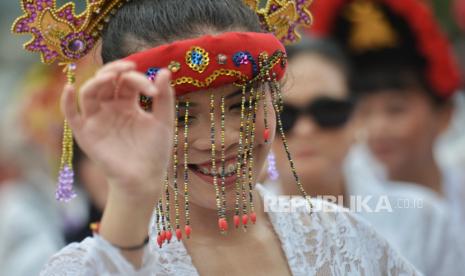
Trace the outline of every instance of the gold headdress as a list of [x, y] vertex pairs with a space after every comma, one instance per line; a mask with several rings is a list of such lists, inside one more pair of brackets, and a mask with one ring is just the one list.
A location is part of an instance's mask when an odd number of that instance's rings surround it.
[[386, 17], [386, 15], [381, 11], [379, 6], [372, 1], [359, 0], [353, 2], [346, 11], [346, 16], [348, 20], [352, 22], [353, 26], [351, 32], [349, 43], [350, 47], [355, 51], [362, 51], [388, 47], [394, 47], [398, 45], [399, 41], [397, 34]]
[[[86, 0], [86, 9], [80, 14], [75, 14], [75, 4], [71, 2], [59, 8], [57, 7], [56, 0], [21, 0], [21, 5], [24, 15], [16, 19], [12, 27], [12, 32], [18, 34], [32, 34], [32, 39], [23, 46], [27, 51], [40, 52], [42, 63], [51, 64], [57, 61], [64, 67], [69, 83], [73, 84], [75, 80], [74, 74], [76, 67], [75, 62], [87, 55], [94, 47], [101, 34], [105, 23], [109, 22], [111, 15], [116, 13], [118, 8], [130, 0]], [[61, 201], [68, 201], [76, 196], [72, 187], [74, 176], [72, 166], [73, 150], [73, 134], [66, 121], [64, 127], [63, 145], [58, 189], [56, 195], [57, 199]]]
[[313, 0], [268, 0], [264, 1], [260, 0], [244, 0], [244, 2], [258, 14], [262, 22], [264, 29], [275, 34], [275, 36], [285, 44], [293, 43], [299, 40], [300, 36], [297, 31], [298, 27], [309, 27], [312, 22], [312, 16], [309, 10], [309, 7]]

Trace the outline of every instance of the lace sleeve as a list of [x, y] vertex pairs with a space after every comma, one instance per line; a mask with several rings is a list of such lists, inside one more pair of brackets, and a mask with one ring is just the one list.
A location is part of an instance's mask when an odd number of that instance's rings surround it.
[[382, 238], [358, 216], [352, 214], [337, 206], [324, 201], [312, 199], [315, 210], [311, 215], [306, 212], [276, 213], [270, 216], [274, 221], [276, 231], [283, 241], [283, 247], [294, 275], [313, 275], [322, 276], [345, 275], [422, 275], [402, 257]]
[[52, 257], [45, 265], [40, 275], [42, 276], [59, 275], [68, 275], [72, 276], [85, 275], [156, 275], [156, 266], [152, 255], [147, 248], [145, 252], [142, 269], [137, 270], [122, 256], [118, 250], [112, 246], [102, 238], [96, 235], [94, 238], [86, 238], [83, 242], [70, 244]]

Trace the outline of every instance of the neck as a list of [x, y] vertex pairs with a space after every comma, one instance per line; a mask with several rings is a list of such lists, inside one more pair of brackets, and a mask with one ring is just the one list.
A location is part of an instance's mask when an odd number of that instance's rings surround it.
[[[330, 196], [337, 198], [340, 196], [345, 196], [345, 178], [341, 169], [338, 170], [333, 170], [325, 174], [321, 174], [315, 177], [302, 177], [300, 178], [302, 186], [309, 196], [313, 197]], [[294, 178], [282, 178], [280, 181], [283, 190], [283, 194], [288, 195], [302, 195], [296, 184]]]
[[389, 171], [389, 176], [390, 180], [408, 182], [417, 184], [423, 186], [432, 190], [440, 195], [443, 195], [442, 180], [442, 174], [440, 169], [432, 154], [427, 158], [423, 158], [418, 162], [412, 162], [407, 166], [403, 168], [397, 170], [393, 170]]

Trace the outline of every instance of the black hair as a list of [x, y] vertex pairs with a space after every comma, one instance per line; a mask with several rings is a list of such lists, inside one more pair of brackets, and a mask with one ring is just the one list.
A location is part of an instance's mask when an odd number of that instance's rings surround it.
[[232, 31], [239, 31], [262, 32], [259, 19], [255, 12], [251, 9], [241, 0], [132, 0], [123, 5], [111, 19], [103, 32], [102, 39], [102, 58], [104, 63], [120, 59], [143, 49], [169, 43], [177, 40], [198, 37], [209, 32], [214, 33]]
[[351, 65], [349, 60], [346, 56], [342, 49], [333, 41], [328, 39], [309, 37], [304, 37], [300, 42], [292, 45], [286, 46], [287, 55], [290, 61], [301, 54], [314, 54], [319, 55], [338, 67], [349, 84], [351, 72]]
[[[421, 55], [416, 37], [414, 32], [404, 18], [400, 17], [384, 4], [379, 3], [379, 7], [396, 33], [398, 42], [396, 46], [364, 51], [358, 51], [349, 45], [353, 25], [348, 19], [340, 15], [334, 23], [333, 36], [346, 52], [352, 62], [353, 68], [353, 77], [350, 82], [351, 90], [354, 97], [361, 98], [370, 94], [382, 91], [390, 91], [409, 90], [413, 88], [417, 89], [430, 99], [433, 105], [441, 106], [449, 101], [443, 98], [435, 91], [427, 77], [428, 60]], [[339, 14], [345, 14], [344, 8]]]

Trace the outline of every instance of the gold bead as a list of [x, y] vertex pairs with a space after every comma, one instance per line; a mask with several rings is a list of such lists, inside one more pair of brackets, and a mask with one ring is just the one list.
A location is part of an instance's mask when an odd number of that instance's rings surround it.
[[172, 72], [175, 73], [179, 71], [181, 68], [181, 64], [179, 62], [175, 61], [170, 61], [172, 62], [168, 65], [168, 69]]

